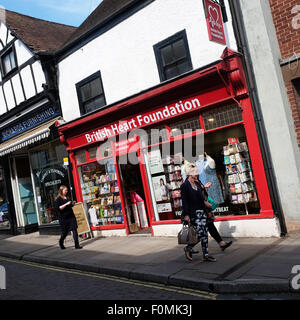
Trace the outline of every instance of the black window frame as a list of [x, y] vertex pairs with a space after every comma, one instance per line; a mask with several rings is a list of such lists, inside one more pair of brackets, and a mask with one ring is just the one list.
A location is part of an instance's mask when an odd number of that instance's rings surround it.
[[185, 29], [165, 39], [158, 43], [153, 46], [154, 51], [157, 65], [160, 79], [161, 82], [174, 78], [182, 74], [184, 74], [182, 73], [181, 73], [176, 76], [168, 78], [166, 77], [165, 72], [161, 53], [161, 49], [162, 49], [180, 40], [183, 40], [186, 54], [186, 60], [189, 66], [188, 70], [184, 72], [184, 73], [192, 70], [193, 70], [193, 68], [188, 42], [186, 31]]
[[[106, 100], [103, 85], [101, 74], [101, 73], [102, 72], [98, 71], [84, 79], [77, 83], [76, 84], [76, 88], [78, 99], [80, 111], [80, 114], [83, 115], [90, 113], [96, 110], [98, 110], [106, 106]], [[83, 102], [82, 91], [81, 93], [81, 88], [87, 84], [99, 78], [102, 90], [102, 94], [100, 95], [99, 96], [103, 95], [104, 103], [104, 105], [97, 108], [91, 111], [87, 112], [85, 109], [85, 103], [90, 102], [88, 101]], [[98, 96], [92, 98], [94, 99]]]
[[[0, 60], [1, 74], [3, 79], [5, 79], [7, 77], [17, 69], [18, 69], [18, 64], [16, 52], [14, 44], [11, 44], [11, 45], [3, 50], [0, 54]], [[15, 65], [15, 67], [11, 69], [11, 70], [6, 73], [5, 72], [4, 61], [4, 57], [12, 53], [13, 53]]]

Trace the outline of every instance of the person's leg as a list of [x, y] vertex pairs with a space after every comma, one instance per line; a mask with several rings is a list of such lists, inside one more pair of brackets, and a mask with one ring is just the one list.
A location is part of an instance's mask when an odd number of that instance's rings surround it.
[[67, 236], [68, 232], [65, 228], [62, 228], [61, 232], [61, 236], [59, 242], [60, 247], [61, 249], [65, 249], [64, 245], [64, 241]]
[[219, 233], [215, 226], [213, 221], [208, 221], [207, 227], [208, 225], [208, 231], [212, 237], [213, 237], [216, 242], [220, 244], [222, 242], [223, 242], [222, 238]]
[[215, 226], [213, 221], [208, 221], [208, 230], [210, 234], [215, 240], [219, 245], [220, 247], [223, 251], [227, 248], [232, 244], [232, 241], [228, 242], [226, 242], [223, 240]]
[[72, 231], [74, 241], [75, 245], [75, 248], [82, 248], [79, 244], [79, 242], [77, 228], [74, 228]]

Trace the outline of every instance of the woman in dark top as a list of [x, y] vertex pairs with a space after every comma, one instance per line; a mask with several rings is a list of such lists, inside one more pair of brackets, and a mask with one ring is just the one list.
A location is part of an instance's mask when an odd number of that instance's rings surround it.
[[59, 214], [59, 221], [61, 229], [61, 237], [59, 241], [59, 245], [61, 249], [65, 249], [64, 241], [70, 231], [72, 231], [73, 237], [75, 244], [75, 249], [80, 249], [82, 248], [79, 244], [77, 229], [77, 222], [72, 208], [75, 203], [73, 200], [73, 202], [67, 197], [68, 189], [66, 186], [60, 186], [57, 197], [55, 201], [55, 205], [57, 210]]
[[[208, 211], [211, 206], [207, 199], [207, 194], [205, 188], [203, 189], [198, 181], [199, 174], [198, 169], [196, 165], [190, 163], [186, 169], [187, 175], [188, 176], [184, 183], [181, 186], [181, 193], [183, 209], [182, 215], [185, 222], [190, 223], [195, 229], [198, 235], [198, 242], [201, 241], [201, 243], [204, 261], [216, 262], [216, 259], [208, 254], [208, 229], [207, 227]], [[184, 248], [186, 257], [188, 260], [192, 261], [192, 249], [197, 244], [189, 244]]]

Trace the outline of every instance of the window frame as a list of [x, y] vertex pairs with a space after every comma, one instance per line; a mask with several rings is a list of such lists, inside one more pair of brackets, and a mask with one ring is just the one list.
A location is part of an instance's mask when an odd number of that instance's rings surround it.
[[[18, 68], [18, 64], [16, 52], [14, 44], [12, 44], [3, 51], [0, 56], [0, 66], [2, 78], [4, 79], [12, 73]], [[11, 53], [13, 54], [15, 65], [15, 67], [10, 70], [11, 71], [5, 72], [4, 59], [7, 56], [11, 54]]]
[[175, 42], [181, 40], [183, 40], [186, 54], [186, 61], [188, 64], [190, 69], [188, 71], [194, 70], [193, 69], [193, 67], [187, 37], [186, 31], [185, 29], [161, 41], [153, 46], [154, 51], [157, 65], [160, 79], [161, 82], [169, 80], [174, 78], [182, 74], [182, 73], [177, 75], [177, 76], [170, 78], [166, 78], [163, 62], [161, 51], [161, 50], [169, 45], [171, 45]]
[[[106, 100], [103, 85], [101, 74], [101, 73], [102, 72], [98, 71], [93, 74], [75, 84], [77, 93], [80, 112], [81, 116], [92, 112], [100, 109], [106, 106]], [[85, 109], [85, 103], [89, 101], [90, 100], [88, 100], [84, 102], [83, 99], [82, 95], [81, 88], [87, 84], [97, 79], [99, 78], [102, 90], [102, 94], [96, 97], [102, 96], [103, 94], [104, 101], [104, 105], [92, 111], [87, 112]]]

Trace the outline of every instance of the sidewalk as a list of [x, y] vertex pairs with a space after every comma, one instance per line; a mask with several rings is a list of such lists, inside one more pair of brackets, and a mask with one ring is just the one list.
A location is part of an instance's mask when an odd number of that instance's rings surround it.
[[[201, 253], [193, 256], [193, 262], [187, 261], [184, 255], [183, 245], [177, 245], [177, 238], [136, 236], [101, 238], [86, 240], [81, 242], [83, 250], [75, 250], [70, 236], [68, 236], [65, 246], [67, 250], [61, 250], [58, 245], [59, 236], [47, 236], [34, 233], [33, 234], [14, 236], [6, 236], [0, 235], [0, 256], [55, 266], [124, 277], [133, 279], [187, 287], [219, 293], [290, 292], [291, 269], [295, 265], [300, 265], [300, 233], [292, 233], [284, 238], [242, 238], [234, 239], [231, 247], [223, 253], [211, 238], [209, 244], [209, 253], [217, 258], [217, 262], [203, 262]], [[202, 248], [198, 244], [200, 252]]]

